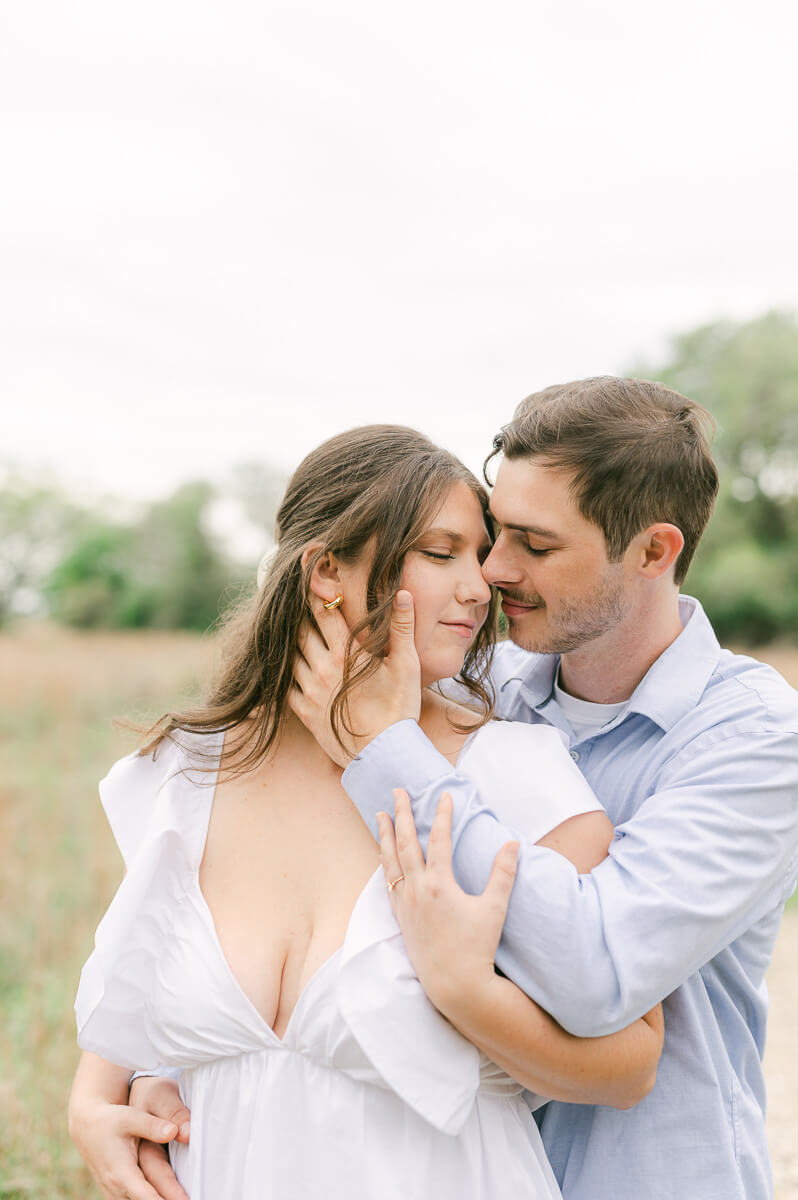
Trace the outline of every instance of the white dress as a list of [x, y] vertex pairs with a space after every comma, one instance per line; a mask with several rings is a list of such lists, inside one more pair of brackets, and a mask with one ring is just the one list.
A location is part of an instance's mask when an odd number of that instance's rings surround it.
[[[76, 1007], [80, 1047], [128, 1068], [150, 1069], [159, 1063], [181, 1068], [180, 1090], [192, 1113], [190, 1147], [171, 1145], [173, 1167], [192, 1200], [413, 1200], [430, 1196], [436, 1200], [554, 1200], [561, 1197], [521, 1087], [454, 1030], [430, 1003], [415, 976], [389, 904], [381, 868], [368, 881], [354, 907], [342, 946], [310, 977], [280, 1039], [243, 993], [227, 964], [198, 881], [214, 792], [213, 777], [193, 772], [187, 750], [166, 743], [154, 759], [133, 754], [117, 762], [100, 786], [102, 801], [129, 870], [96, 933], [96, 948], [82, 972]], [[496, 722], [470, 736], [456, 768], [478, 782], [489, 774], [506, 823], [535, 841], [566, 818], [600, 806], [569, 757], [558, 732], [550, 728]], [[223, 738], [212, 734], [194, 742], [218, 760]]]

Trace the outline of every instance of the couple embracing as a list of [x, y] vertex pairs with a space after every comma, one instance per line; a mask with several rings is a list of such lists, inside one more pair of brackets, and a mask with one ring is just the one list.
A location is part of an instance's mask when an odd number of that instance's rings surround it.
[[[324, 1195], [339, 1200], [526, 1198], [533, 1200], [764, 1200], [772, 1194], [765, 1130], [762, 1065], [767, 1007], [765, 977], [783, 908], [798, 876], [798, 705], [795, 694], [771, 668], [721, 649], [701, 606], [679, 590], [712, 508], [718, 483], [701, 407], [659, 384], [601, 376], [530, 395], [495, 440], [491, 497], [461, 463], [414, 431], [394, 426], [367, 426], [326, 441], [297, 468], [277, 517], [278, 545], [256, 595], [230, 620], [222, 669], [202, 708], [166, 714], [141, 750], [116, 763], [100, 788], [128, 872], [98, 931], [76, 1001], [82, 1057], [70, 1102], [70, 1131], [108, 1200], [280, 1200]], [[497, 642], [500, 606], [510, 639]]]

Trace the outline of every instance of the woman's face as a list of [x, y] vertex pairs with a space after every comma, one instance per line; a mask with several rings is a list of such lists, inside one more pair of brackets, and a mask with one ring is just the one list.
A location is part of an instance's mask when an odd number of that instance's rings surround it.
[[[416, 546], [406, 557], [402, 577], [402, 586], [413, 595], [415, 615], [415, 642], [420, 661], [422, 686], [456, 675], [487, 616], [491, 592], [482, 575], [481, 564], [492, 549], [479, 500], [466, 484], [459, 481], [453, 485]], [[342, 581], [344, 598], [342, 613], [350, 626], [363, 615], [363, 599], [368, 570], [366, 563], [360, 563], [348, 570], [351, 579]]]

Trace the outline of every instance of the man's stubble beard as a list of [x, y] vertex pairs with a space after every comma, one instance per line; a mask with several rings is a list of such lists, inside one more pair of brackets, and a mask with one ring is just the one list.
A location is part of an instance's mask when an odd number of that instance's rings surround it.
[[[619, 625], [629, 609], [624, 601], [623, 582], [619, 576], [604, 577], [600, 587], [589, 597], [577, 604], [564, 600], [560, 601], [556, 624], [550, 626], [540, 638], [526, 638], [522, 640], [520, 622], [512, 618], [508, 618], [511, 639], [522, 648], [531, 652], [545, 654], [564, 654], [578, 649], [602, 636]], [[540, 596], [506, 592], [508, 599], [515, 599], [522, 603], [533, 604], [548, 612], [549, 608]]]

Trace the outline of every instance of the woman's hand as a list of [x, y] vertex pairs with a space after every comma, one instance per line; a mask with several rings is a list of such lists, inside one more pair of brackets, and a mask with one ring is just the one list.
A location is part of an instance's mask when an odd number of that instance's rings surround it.
[[663, 1022], [661, 1005], [616, 1034], [584, 1039], [572, 1036], [509, 979], [496, 974], [493, 960], [501, 933], [516, 872], [518, 843], [507, 843], [497, 854], [486, 889], [479, 897], [465, 894], [453, 877], [451, 837], [452, 806], [449, 794], [443, 793], [429, 837], [426, 863], [418, 840], [408, 794], [399, 788], [395, 792], [395, 828], [386, 813], [378, 814], [384, 873], [388, 883], [399, 880], [389, 892], [391, 905], [402, 930], [410, 958], [427, 995], [454, 1027], [522, 1085], [544, 1096], [574, 1103], [603, 1104], [626, 1109], [641, 1100], [653, 1087], [663, 1042]]
[[[144, 1111], [127, 1105], [129, 1070], [115, 1066], [96, 1056], [83, 1052], [70, 1097], [68, 1120], [70, 1136], [91, 1171], [104, 1200], [189, 1200], [166, 1164], [172, 1180], [165, 1180], [165, 1186], [155, 1185], [155, 1178], [151, 1183], [139, 1165], [139, 1149], [181, 1137], [177, 1122], [164, 1111], [162, 1105], [151, 1111]], [[176, 1084], [170, 1080], [160, 1080], [166, 1084], [176, 1093]], [[163, 1149], [159, 1144], [156, 1151], [163, 1156]]]
[[515, 877], [519, 843], [506, 843], [496, 856], [486, 888], [481, 895], [473, 896], [461, 890], [452, 871], [452, 802], [449, 793], [442, 794], [430, 833], [426, 861], [418, 840], [409, 796], [402, 788], [394, 791], [395, 807], [395, 827], [387, 813], [378, 814], [383, 868], [387, 885], [401, 878], [389, 891], [391, 906], [401, 928], [411, 961], [428, 997], [445, 1013], [449, 1005], [449, 998], [468, 988], [471, 993], [482, 984], [488, 987], [495, 978], [494, 955], [500, 938]]

